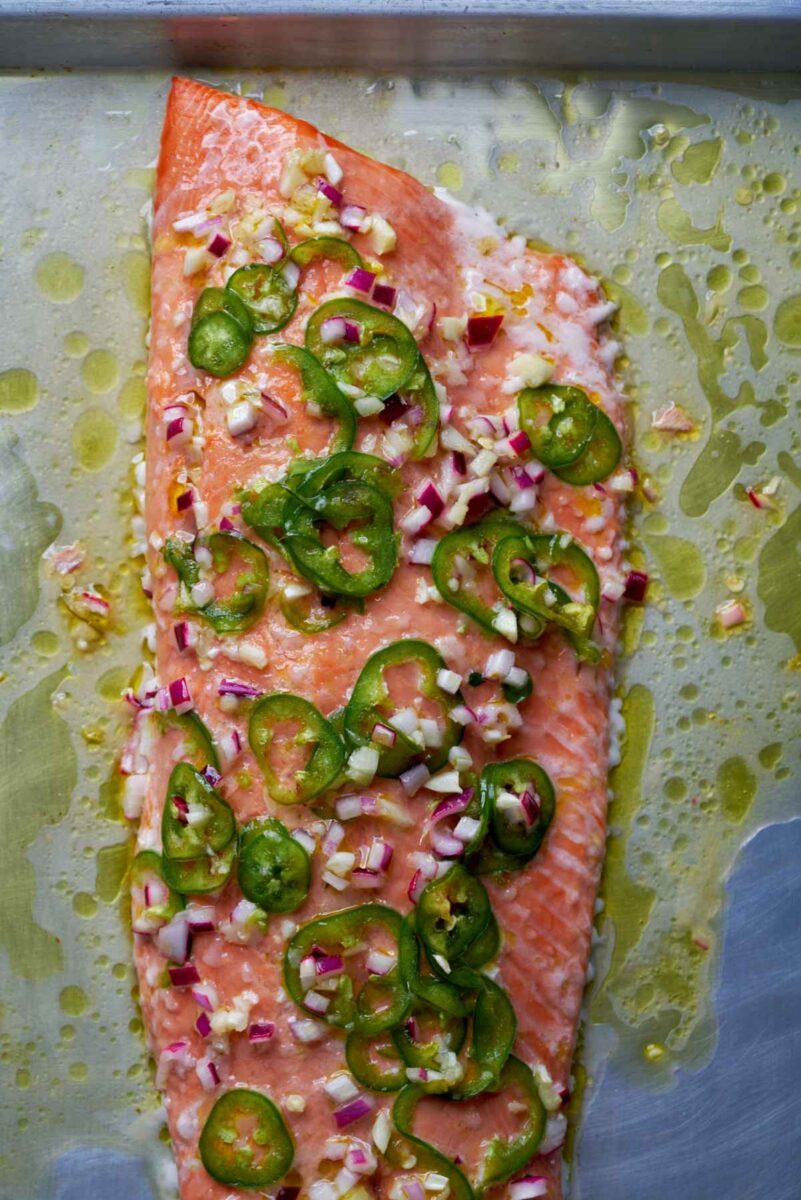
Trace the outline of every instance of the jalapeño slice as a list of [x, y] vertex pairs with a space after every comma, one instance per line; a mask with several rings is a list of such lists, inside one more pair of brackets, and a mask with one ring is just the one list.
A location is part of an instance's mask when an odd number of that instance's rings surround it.
[[500, 515], [490, 515], [475, 525], [453, 530], [439, 540], [434, 551], [432, 566], [433, 580], [442, 598], [455, 608], [469, 616], [487, 633], [496, 633], [497, 609], [480, 595], [474, 579], [469, 578], [476, 568], [485, 570], [492, 583], [492, 590], [501, 598], [491, 572], [493, 551], [503, 538], [515, 534], [521, 534], [525, 531], [513, 518]]
[[307, 405], [314, 404], [325, 414], [338, 422], [339, 428], [329, 447], [330, 454], [350, 450], [356, 434], [356, 417], [351, 404], [339, 389], [333, 379], [313, 355], [302, 347], [287, 344], [274, 347], [273, 356], [277, 361], [289, 364], [297, 369], [300, 378], [303, 400]]
[[250, 334], [230, 312], [220, 309], [209, 313], [191, 326], [188, 342], [188, 357], [194, 367], [216, 377], [222, 378], [230, 375], [239, 369], [247, 359], [252, 344]]
[[246, 305], [236, 293], [226, 288], [216, 287], [208, 287], [202, 291], [195, 304], [192, 316], [192, 325], [196, 324], [207, 315], [223, 310], [234, 318], [242, 327], [249, 338], [253, 332], [253, 317]]
[[489, 899], [483, 884], [459, 864], [454, 864], [444, 875], [429, 882], [420, 894], [416, 910], [417, 926], [420, 938], [429, 955], [435, 960], [443, 960], [448, 964], [458, 961], [485, 930], [490, 921], [491, 911]]
[[[288, 693], [273, 693], [259, 699], [252, 709], [249, 724], [249, 743], [262, 771], [271, 798], [281, 804], [307, 803], [331, 786], [338, 777], [345, 760], [345, 750], [341, 740], [331, 725], [311, 702], [299, 696]], [[286, 738], [293, 747], [309, 748], [310, 753], [303, 766], [294, 772], [291, 781], [282, 780], [274, 769], [271, 750], [280, 726], [291, 727]]]
[[300, 267], [304, 267], [314, 262], [322, 260], [330, 260], [338, 262], [345, 268], [355, 268], [363, 265], [361, 256], [353, 245], [343, 239], [332, 236], [323, 235], [307, 239], [292, 248], [289, 258]]
[[276, 1182], [286, 1174], [292, 1163], [294, 1155], [293, 1141], [275, 1104], [261, 1092], [241, 1087], [237, 1087], [222, 1094], [216, 1101], [207, 1118], [199, 1139], [199, 1154], [204, 1167], [211, 1177], [228, 1187], [263, 1188]]
[[[531, 534], [506, 537], [497, 544], [493, 556], [493, 572], [502, 591], [519, 611], [559, 625], [579, 639], [588, 639], [594, 624], [600, 597], [598, 573], [590, 557], [568, 534], [557, 532], [553, 534]], [[561, 586], [557, 592], [549, 576], [556, 569], [570, 576], [570, 586], [576, 594], [574, 599]]]
[[554, 470], [568, 466], [579, 458], [588, 446], [594, 433], [598, 409], [580, 388], [548, 383], [536, 388], [526, 388], [517, 396], [521, 427], [529, 437], [532, 453], [545, 466]]
[[157, 722], [162, 730], [175, 729], [182, 735], [181, 756], [199, 771], [209, 764], [218, 772], [220, 768], [218, 756], [210, 731], [194, 709], [179, 715], [172, 709], [157, 714]]
[[173, 769], [169, 778], [162, 819], [162, 841], [165, 858], [174, 861], [192, 860], [202, 855], [220, 852], [228, 846], [235, 834], [235, 820], [229, 805], [198, 771], [185, 762], [179, 762]]
[[163, 859], [164, 880], [176, 891], [185, 895], [209, 893], [219, 891], [227, 881], [232, 870], [236, 852], [236, 842], [234, 838], [220, 853], [202, 855], [198, 858], [181, 860]]
[[472, 1016], [472, 1032], [465, 1073], [462, 1080], [451, 1091], [455, 1099], [464, 1099], [474, 1096], [496, 1085], [509, 1056], [516, 1036], [516, 1019], [513, 1007], [505, 991], [497, 984], [486, 976], [479, 976], [475, 1006]]
[[552, 782], [542, 767], [531, 758], [517, 758], [501, 762], [487, 764], [481, 774], [479, 787], [491, 812], [491, 824], [494, 841], [502, 852], [529, 861], [539, 848], [555, 812], [555, 795]]
[[[370, 937], [384, 952], [396, 954], [402, 921], [400, 914], [382, 903], [371, 903], [330, 913], [301, 926], [288, 943], [284, 959], [284, 976], [287, 990], [296, 1004], [310, 1014], [330, 1024], [371, 1037], [392, 1029], [404, 1019], [410, 1002], [409, 992], [397, 966], [382, 978], [369, 974], [357, 991], [345, 966], [362, 967], [361, 954], [367, 954]], [[306, 996], [314, 984], [304, 980], [301, 964], [308, 960], [312, 964], [339, 957], [341, 961], [336, 990], [324, 992], [330, 1003], [323, 1014], [305, 1006]]]
[[300, 906], [308, 894], [311, 877], [311, 863], [309, 855], [302, 845], [291, 835], [281, 821], [275, 818], [262, 818], [248, 823], [240, 832], [239, 844], [238, 881], [244, 896], [267, 912], [291, 912]]
[[516, 1101], [524, 1106], [525, 1118], [519, 1132], [507, 1138], [497, 1135], [487, 1140], [485, 1151], [477, 1170], [475, 1186], [482, 1193], [494, 1186], [504, 1182], [528, 1164], [538, 1149], [545, 1132], [546, 1114], [533, 1074], [529, 1067], [511, 1054], [507, 1060], [493, 1091], [512, 1091]]
[[462, 1018], [468, 1014], [469, 1008], [458, 990], [453, 984], [434, 975], [424, 973], [421, 968], [427, 958], [421, 961], [420, 944], [416, 930], [416, 913], [412, 911], [404, 917], [399, 940], [399, 967], [406, 986], [417, 997], [436, 1010], [451, 1017]]
[[291, 319], [297, 306], [297, 293], [289, 284], [281, 270], [264, 264], [255, 263], [241, 267], [228, 279], [226, 287], [240, 297], [248, 308], [253, 318], [254, 333], [261, 335], [275, 332], [284, 327]]
[[403, 399], [410, 408], [420, 409], [420, 420], [416, 427], [412, 449], [410, 454], [411, 460], [418, 460], [424, 457], [431, 446], [439, 426], [439, 402], [432, 378], [421, 353], [414, 371], [403, 389]]
[[392, 701], [385, 674], [392, 669], [412, 665], [416, 668], [418, 682], [415, 686], [415, 693], [437, 703], [443, 716], [441, 746], [426, 748], [398, 731], [394, 747], [378, 747], [380, 754], [377, 775], [391, 777], [399, 775], [415, 760], [424, 762], [432, 773], [447, 763], [450, 749], [461, 740], [464, 728], [451, 718], [450, 711], [462, 702], [461, 693], [449, 694], [437, 684], [437, 674], [446, 665], [436, 649], [424, 641], [416, 639], [401, 639], [373, 653], [365, 664], [355, 684], [345, 711], [344, 726], [347, 740], [353, 746], [372, 744], [371, 739], [376, 724], [390, 724], [397, 707]]
[[[416, 342], [406, 325], [394, 316], [359, 300], [343, 297], [327, 301], [311, 315], [306, 328], [305, 345], [323, 364], [338, 382], [360, 388], [364, 393], [383, 400], [407, 386], [418, 364], [419, 354]], [[323, 339], [323, 324], [337, 317], [354, 325], [358, 332], [358, 341], [341, 340], [330, 344]]]
[[[331, 484], [309, 499], [289, 499], [284, 512], [284, 545], [296, 569], [324, 592], [359, 598], [367, 596], [386, 585], [397, 566], [397, 540], [394, 533], [392, 503], [386, 493], [366, 482], [342, 480]], [[343, 564], [338, 546], [326, 546], [321, 538], [324, 525], [347, 535], [347, 539], [368, 562], [360, 569], [351, 571]]]
[[279, 606], [286, 621], [291, 627], [304, 634], [311, 635], [324, 632], [342, 623], [354, 611], [362, 612], [365, 606], [358, 600], [351, 600], [347, 597], [323, 595], [310, 589], [309, 595], [290, 599], [282, 592], [279, 601]]
[[387, 1031], [373, 1036], [368, 1036], [350, 1031], [345, 1040], [345, 1056], [348, 1067], [355, 1080], [374, 1091], [383, 1092], [397, 1091], [406, 1084], [406, 1064], [400, 1055], [391, 1031]]
[[201, 575], [192, 547], [181, 539], [168, 537], [163, 550], [164, 559], [176, 570], [181, 583], [179, 602], [182, 609], [196, 612], [219, 633], [241, 632], [251, 627], [259, 617], [263, 609], [269, 585], [269, 563], [262, 549], [236, 532], [219, 531], [197, 538], [195, 545], [210, 550], [214, 571], [218, 575], [227, 572], [232, 562], [237, 559], [242, 560], [243, 568], [235, 574], [233, 591], [225, 597], [216, 597], [201, 607], [194, 605], [191, 598], [191, 588], [200, 581]]
[[612, 474], [620, 460], [622, 452], [622, 444], [618, 433], [612, 421], [602, 409], [597, 408], [596, 423], [592, 438], [580, 457], [568, 466], [558, 469], [555, 473], [565, 482], [574, 486], [582, 486], [602, 481]]

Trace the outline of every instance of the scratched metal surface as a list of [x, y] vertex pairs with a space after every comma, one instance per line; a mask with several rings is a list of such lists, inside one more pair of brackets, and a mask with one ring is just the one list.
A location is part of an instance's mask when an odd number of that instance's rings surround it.
[[[651, 82], [500, 76], [478, 80], [296, 74], [205, 75], [268, 99], [468, 200], [485, 203], [531, 237], [581, 253], [621, 301], [640, 462], [655, 499], [637, 509], [636, 531], [655, 581], [643, 628], [632, 625], [619, 688], [632, 722], [613, 809], [607, 912], [599, 932], [583, 1059], [591, 1075], [573, 1159], [572, 1194], [581, 1200], [757, 1198], [795, 1200], [798, 1194], [799, 954], [799, 873], [800, 814], [797, 661], [799, 649], [799, 371], [801, 367], [801, 99], [790, 81]], [[138, 660], [143, 619], [126, 550], [128, 465], [137, 448], [145, 341], [146, 252], [143, 217], [167, 84], [165, 74], [52, 75], [0, 77], [0, 286], [7, 323], [0, 358], [0, 720], [0, 969], [3, 975], [0, 1044], [5, 1082], [0, 1101], [0, 1196], [5, 1200], [164, 1200], [172, 1194], [169, 1163], [138, 1025], [121, 886], [126, 850], [108, 778], [120, 736], [113, 697]], [[84, 543], [89, 558], [80, 579], [110, 588], [116, 621], [105, 640], [86, 650], [58, 604], [59, 582], [38, 559], [51, 540]], [[697, 436], [675, 443], [649, 432], [650, 415], [668, 399], [683, 404], [697, 422]], [[714, 632], [714, 607], [732, 594], [744, 597], [751, 620], [726, 640]], [[756, 510], [744, 493], [776, 479], [771, 507]]]

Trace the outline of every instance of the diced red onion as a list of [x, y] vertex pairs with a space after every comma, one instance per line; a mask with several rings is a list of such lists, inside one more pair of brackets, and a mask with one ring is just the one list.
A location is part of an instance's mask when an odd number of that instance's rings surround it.
[[509, 1200], [534, 1200], [547, 1195], [548, 1186], [547, 1179], [541, 1176], [527, 1176], [510, 1184], [509, 1189]]
[[207, 1014], [205, 1011], [201, 1011], [198, 1016], [195, 1022], [195, 1027], [200, 1036], [206, 1038], [211, 1034], [212, 1030], [211, 1023]]
[[643, 572], [635, 570], [630, 571], [626, 579], [623, 594], [623, 598], [634, 603], [641, 603], [645, 601], [649, 580], [649, 576]]
[[526, 468], [522, 466], [511, 466], [511, 475], [518, 489], [525, 490], [536, 486], [536, 480], [531, 476]]
[[408, 897], [413, 904], [416, 904], [422, 891], [426, 885], [428, 881], [421, 870], [417, 869], [411, 879], [407, 891]]
[[[171, 921], [160, 928], [156, 935], [156, 943], [159, 950], [163, 955], [177, 964], [184, 964], [189, 954], [189, 939], [190, 933], [188, 924], [183, 913], [179, 913]], [[194, 967], [189, 968], [194, 971]], [[194, 982], [199, 982], [199, 978]]]
[[231, 239], [219, 231], [214, 233], [207, 245], [207, 250], [213, 255], [218, 258], [222, 257], [232, 245]]
[[366, 867], [354, 867], [350, 876], [350, 882], [353, 887], [365, 890], [380, 888], [384, 882], [384, 877], [382, 872]]
[[220, 1075], [216, 1064], [212, 1058], [208, 1057], [204, 1057], [199, 1060], [196, 1066], [196, 1072], [204, 1089], [207, 1090], [212, 1090], [220, 1084]]
[[473, 348], [491, 345], [498, 333], [504, 321], [503, 313], [492, 315], [476, 315], [469, 317], [466, 329], [466, 340], [468, 347]]
[[325, 835], [322, 842], [322, 851], [328, 857], [335, 851], [345, 836], [345, 831], [342, 825], [337, 821], [331, 821], [327, 824]]
[[192, 1000], [206, 1013], [211, 1013], [215, 1010], [217, 1002], [216, 994], [212, 988], [204, 985], [200, 987], [193, 987], [191, 991]]
[[436, 519], [442, 512], [444, 508], [444, 501], [437, 488], [431, 481], [427, 481], [417, 495], [417, 499], [418, 503], [426, 507], [430, 512], [433, 519]]
[[508, 443], [511, 450], [517, 455], [521, 455], [527, 452], [531, 447], [531, 442], [526, 432], [522, 430], [518, 430], [510, 435], [508, 439]]
[[514, 572], [513, 579], [517, 582], [526, 582], [533, 585], [537, 579], [536, 572], [531, 564], [525, 559], [519, 557], [511, 560], [510, 566]]
[[236, 530], [236, 527], [232, 521], [227, 516], [223, 516], [219, 522], [219, 529], [224, 532], [231, 532]]
[[218, 694], [222, 696], [229, 695], [244, 698], [256, 698], [262, 695], [262, 690], [254, 686], [237, 680], [224, 678], [220, 682], [218, 686]]
[[362, 1095], [333, 1111], [333, 1115], [338, 1128], [343, 1128], [369, 1114], [375, 1105], [372, 1098], [366, 1095]]
[[291, 836], [305, 849], [308, 854], [313, 854], [316, 849], [316, 843], [314, 838], [305, 830], [300, 827], [292, 831]]
[[534, 825], [538, 819], [540, 814], [540, 805], [535, 794], [527, 789], [520, 797], [521, 804], [525, 814], [526, 820], [529, 826]]
[[495, 508], [495, 503], [494, 499], [489, 491], [472, 496], [467, 504], [466, 523], [471, 523], [479, 520], [489, 512]]
[[377, 283], [374, 288], [372, 298], [374, 303], [378, 305], [390, 308], [394, 305], [397, 293], [397, 289], [385, 284]]
[[192, 421], [183, 416], [171, 419], [166, 426], [166, 441], [176, 446], [184, 445], [190, 441], [192, 436], [193, 425]]
[[339, 208], [342, 204], [343, 200], [343, 193], [323, 177], [318, 177], [315, 182], [318, 191], [328, 199], [335, 207]]
[[344, 319], [344, 340], [351, 343], [358, 344], [360, 341], [360, 328], [357, 323]]
[[216, 909], [212, 906], [196, 906], [185, 910], [190, 932], [193, 933], [212, 932], [216, 927]]
[[430, 777], [430, 773], [424, 763], [419, 763], [403, 772], [399, 777], [402, 786], [407, 795], [412, 796], [425, 784]]
[[231, 766], [241, 753], [242, 749], [242, 738], [237, 728], [233, 728], [219, 738], [218, 749], [221, 760], [221, 765], [226, 769]]
[[175, 624], [173, 628], [174, 636], [178, 650], [182, 652], [190, 646], [191, 630], [189, 623], [185, 620]]
[[464, 844], [458, 839], [454, 837], [445, 830], [438, 828], [431, 829], [431, 843], [433, 848], [438, 855], [443, 858], [454, 858], [460, 856], [464, 851]]
[[276, 1193], [275, 1200], [297, 1200], [301, 1190], [299, 1186], [283, 1185]]
[[259, 1022], [251, 1022], [248, 1027], [248, 1038], [251, 1043], [255, 1044], [264, 1043], [271, 1040], [275, 1033], [275, 1023], [268, 1021], [261, 1021]]
[[345, 284], [349, 287], [365, 294], [369, 294], [376, 278], [375, 273], [361, 267], [356, 267], [345, 280]]
[[184, 512], [190, 509], [192, 506], [194, 498], [194, 492], [190, 489], [188, 489], [176, 497], [176, 508], [178, 512]]
[[418, 565], [430, 565], [433, 559], [433, 555], [437, 544], [436, 540], [432, 539], [422, 538], [413, 543], [410, 548], [407, 557], [409, 562]]
[[206, 781], [211, 787], [215, 787], [222, 777], [219, 771], [211, 764], [206, 764], [200, 773]]
[[339, 955], [326, 955], [315, 959], [315, 974], [318, 979], [325, 978], [337, 975], [341, 975], [344, 971], [344, 959]]
[[344, 340], [346, 331], [344, 318], [339, 317], [329, 317], [324, 320], [320, 327], [320, 336], [321, 340], [324, 345], [331, 345]]
[[394, 849], [392, 845], [382, 839], [374, 839], [371, 845], [367, 856], [366, 867], [380, 871], [386, 871], [393, 857]]
[[395, 731], [388, 726], [379, 722], [374, 725], [371, 735], [371, 740], [385, 747], [394, 747], [397, 736]]
[[280, 421], [286, 421], [289, 417], [289, 413], [284, 404], [263, 390], [261, 396], [263, 402], [273, 417]]
[[417, 1178], [409, 1178], [402, 1181], [402, 1188], [407, 1200], [425, 1200], [425, 1192], [422, 1183]]
[[200, 982], [200, 976], [197, 969], [193, 963], [189, 963], [179, 966], [169, 967], [168, 970], [171, 986], [176, 987], [180, 987], [191, 986]]
[[364, 219], [367, 214], [367, 210], [362, 206], [350, 203], [346, 203], [342, 207], [339, 218], [341, 224], [344, 228], [354, 232], [360, 232]]
[[170, 703], [175, 712], [180, 715], [191, 710], [194, 706], [186, 678], [182, 677], [171, 682], [168, 688]]

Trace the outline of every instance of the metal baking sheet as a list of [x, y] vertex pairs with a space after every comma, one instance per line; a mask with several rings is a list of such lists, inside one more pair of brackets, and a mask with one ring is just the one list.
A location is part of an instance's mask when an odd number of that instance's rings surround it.
[[[799, 954], [799, 712], [801, 477], [798, 404], [801, 355], [801, 88], [790, 78], [681, 80], [491, 73], [480, 77], [279, 70], [194, 73], [293, 111], [365, 150], [499, 212], [512, 229], [582, 256], [618, 300], [640, 467], [649, 497], [635, 511], [634, 548], [652, 574], [652, 604], [628, 621], [619, 691], [629, 726], [622, 762], [613, 779], [610, 850], [576, 1094], [570, 1153], [574, 1200], [755, 1198], [796, 1200], [798, 1194]], [[121, 720], [114, 699], [139, 659], [144, 613], [127, 553], [129, 462], [139, 448], [147, 313], [146, 210], [168, 76], [158, 72], [10, 73], [0, 79], [0, 286], [6, 323], [0, 358], [0, 853], [2, 857], [0, 1046], [5, 1085], [0, 1103], [0, 1196], [5, 1200], [167, 1200], [174, 1185], [135, 1004], [122, 883], [127, 851], [112, 778]], [[52, 543], [82, 543], [88, 560], [78, 579], [108, 587], [116, 616], [106, 637], [96, 642], [62, 610], [60, 579], [39, 556]], [[674, 399], [698, 424], [695, 434], [674, 440], [649, 429], [652, 412]], [[714, 607], [736, 595], [748, 607], [749, 623], [725, 637], [715, 626]]]

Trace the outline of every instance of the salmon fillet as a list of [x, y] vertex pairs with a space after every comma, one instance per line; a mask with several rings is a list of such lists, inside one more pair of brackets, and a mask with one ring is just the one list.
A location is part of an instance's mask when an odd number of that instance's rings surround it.
[[[158, 166], [153, 228], [152, 317], [146, 463], [138, 467], [147, 542], [146, 591], [153, 596], [156, 663], [131, 700], [137, 707], [134, 735], [124, 755], [126, 814], [138, 820], [137, 848], [158, 852], [169, 776], [183, 748], [180, 732], [163, 726], [158, 711], [169, 683], [184, 679], [193, 707], [222, 751], [220, 789], [240, 825], [269, 813], [315, 839], [310, 893], [297, 911], [243, 929], [236, 870], [220, 892], [194, 900], [212, 927], [195, 935], [189, 952], [213, 1029], [204, 1033], [197, 987], [170, 986], [164, 947], [155, 933], [136, 932], [134, 950], [146, 1030], [166, 1108], [182, 1200], [221, 1200], [238, 1192], [209, 1176], [199, 1158], [199, 1136], [216, 1097], [237, 1084], [262, 1092], [277, 1104], [296, 1147], [288, 1184], [307, 1189], [333, 1172], [324, 1163], [328, 1139], [337, 1132], [324, 1082], [344, 1067], [342, 1036], [334, 1029], [309, 1044], [296, 1039], [297, 1007], [284, 988], [283, 953], [293, 929], [320, 914], [376, 899], [406, 913], [415, 864], [432, 849], [426, 818], [438, 797], [422, 789], [410, 798], [397, 778], [377, 778], [361, 790], [392, 803], [407, 819], [400, 825], [369, 813], [346, 822], [339, 851], [357, 855], [379, 837], [392, 842], [394, 855], [378, 894], [325, 883], [327, 850], [319, 806], [279, 806], [270, 799], [247, 739], [248, 700], [220, 696], [220, 681], [233, 679], [258, 693], [291, 692], [309, 699], [326, 716], [343, 707], [368, 656], [395, 639], [419, 637], [437, 648], [450, 669], [464, 679], [510, 642], [490, 635], [432, 593], [431, 566], [408, 561], [414, 537], [403, 532], [398, 566], [387, 584], [340, 624], [310, 637], [288, 626], [275, 599], [290, 577], [285, 561], [244, 525], [234, 502], [236, 490], [280, 478], [299, 449], [320, 454], [324, 421], [297, 401], [297, 377], [269, 356], [272, 342], [303, 344], [306, 321], [323, 298], [342, 291], [342, 266], [326, 259], [303, 271], [296, 314], [281, 332], [256, 339], [246, 363], [228, 382], [192, 367], [186, 352], [193, 307], [203, 287], [224, 285], [233, 268], [254, 260], [246, 238], [255, 213], [285, 213], [294, 173], [311, 184], [323, 151], [333, 188], [371, 217], [367, 232], [341, 232], [390, 286], [440, 389], [440, 448], [419, 460], [398, 454], [401, 489], [393, 501], [397, 528], [427, 481], [440, 481], [455, 440], [442, 434], [447, 423], [479, 448], [471, 421], [479, 414], [501, 421], [521, 384], [514, 371], [545, 359], [558, 383], [580, 385], [622, 431], [623, 407], [612, 369], [617, 347], [604, 329], [610, 310], [598, 283], [568, 257], [535, 252], [489, 219], [432, 193], [408, 175], [368, 159], [289, 115], [186, 79], [175, 79], [169, 99]], [[510, 648], [535, 685], [504, 741], [494, 744], [480, 724], [467, 724], [463, 741], [477, 772], [488, 762], [525, 755], [541, 763], [556, 788], [556, 812], [540, 851], [521, 870], [483, 877], [504, 939], [493, 973], [513, 1003], [518, 1020], [514, 1054], [537, 1071], [551, 1112], [539, 1155], [523, 1174], [545, 1178], [543, 1195], [560, 1197], [563, 1114], [589, 957], [596, 895], [604, 852], [613, 653], [622, 583], [620, 529], [627, 482], [573, 488], [547, 471], [534, 488], [535, 507], [521, 515], [543, 530], [563, 529], [587, 550], [598, 569], [603, 595], [593, 637], [603, 651], [599, 663], [584, 662], [556, 627]], [[219, 635], [176, 610], [177, 578], [161, 552], [168, 536], [218, 528], [223, 520], [263, 547], [271, 563], [271, 591], [262, 613], [246, 634]], [[502, 1099], [487, 1095], [462, 1103], [430, 1099], [419, 1106], [418, 1133], [450, 1155], [470, 1164], [487, 1133], [514, 1123]], [[482, 348], [465, 346], [463, 317], [476, 312], [504, 314], [500, 332]], [[389, 426], [370, 416], [360, 421], [357, 448], [386, 457]], [[251, 428], [231, 433], [231, 400], [249, 392], [271, 398], [250, 411]], [[368, 1144], [375, 1117], [392, 1106], [392, 1094], [376, 1094], [370, 1115], [344, 1131]], [[377, 1170], [362, 1180], [368, 1191], [391, 1194], [392, 1172], [379, 1153]], [[165, 436], [177, 404], [187, 404], [186, 438]], [[254, 1044], [246, 1031], [254, 1022], [275, 1024], [269, 1043]], [[219, 258], [203, 249], [219, 230], [231, 243]], [[303, 237], [303, 221], [288, 229], [292, 243]], [[433, 523], [421, 535], [436, 539], [445, 529]], [[191, 504], [179, 511], [178, 497], [189, 491]], [[191, 644], [179, 649], [181, 621]], [[483, 703], [494, 685], [474, 694]]]

